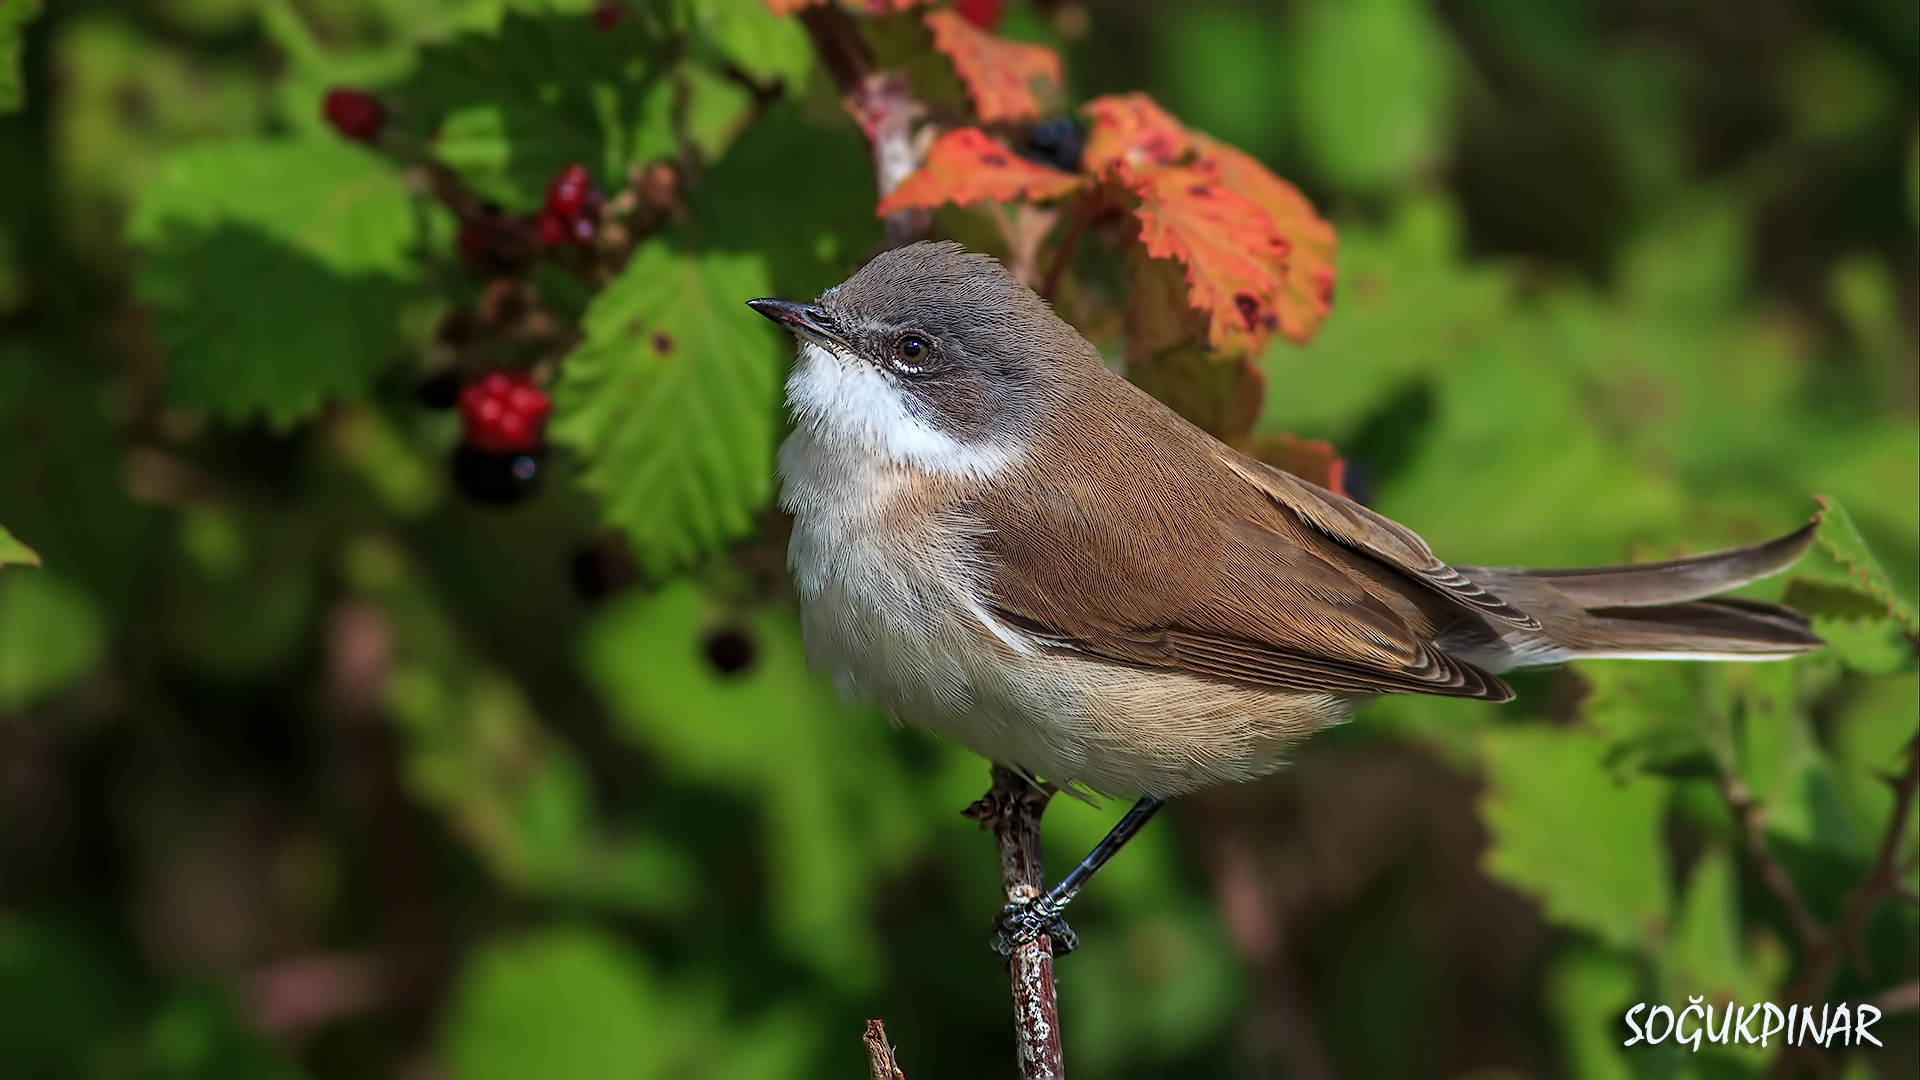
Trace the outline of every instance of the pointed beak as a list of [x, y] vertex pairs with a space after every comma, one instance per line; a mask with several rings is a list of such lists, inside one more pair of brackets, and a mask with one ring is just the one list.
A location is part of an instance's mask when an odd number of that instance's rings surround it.
[[830, 347], [847, 350], [851, 348], [841, 336], [824, 310], [815, 305], [770, 298], [748, 300], [747, 305], [770, 320], [799, 336]]

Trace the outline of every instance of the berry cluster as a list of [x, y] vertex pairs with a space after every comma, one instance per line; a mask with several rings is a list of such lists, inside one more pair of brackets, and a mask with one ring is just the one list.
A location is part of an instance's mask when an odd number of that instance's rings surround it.
[[463, 420], [463, 440], [452, 458], [452, 474], [457, 487], [478, 501], [505, 505], [513, 503], [532, 491], [538, 480], [544, 448], [544, 426], [552, 407], [549, 397], [534, 385], [528, 373], [495, 370], [457, 392], [457, 403]]
[[547, 247], [556, 247], [568, 241], [583, 246], [591, 244], [601, 213], [604, 199], [583, 165], [571, 164], [562, 169], [549, 184], [543, 209], [536, 218], [536, 227], [542, 244]]
[[1029, 130], [1025, 146], [1019, 150], [1020, 155], [1034, 161], [1070, 172], [1078, 171], [1083, 153], [1082, 137], [1069, 116], [1061, 115], [1037, 122]]
[[334, 88], [324, 96], [322, 111], [323, 118], [345, 138], [372, 144], [377, 139], [385, 123], [385, 109], [377, 99], [362, 91], [345, 88]]

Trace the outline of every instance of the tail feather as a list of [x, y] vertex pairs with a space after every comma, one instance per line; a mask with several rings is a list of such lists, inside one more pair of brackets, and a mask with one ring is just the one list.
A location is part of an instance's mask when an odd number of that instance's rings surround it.
[[1784, 537], [1744, 547], [1653, 563], [1570, 569], [1460, 568], [1466, 575], [1540, 621], [1540, 631], [1507, 633], [1494, 640], [1468, 631], [1442, 648], [1491, 671], [1584, 658], [1733, 660], [1781, 660], [1822, 646], [1805, 616], [1779, 604], [1713, 595], [1786, 570], [1811, 546], [1815, 526], [1810, 525]]
[[1793, 533], [1771, 540], [1737, 548], [1649, 563], [1584, 568], [1515, 570], [1508, 573], [1546, 580], [1564, 597], [1584, 608], [1655, 606], [1702, 599], [1777, 574], [1794, 564], [1812, 544], [1818, 523], [1811, 523]]

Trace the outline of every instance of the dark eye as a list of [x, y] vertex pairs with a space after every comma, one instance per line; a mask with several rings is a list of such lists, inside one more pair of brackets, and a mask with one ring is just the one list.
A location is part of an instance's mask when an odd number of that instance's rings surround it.
[[897, 359], [904, 368], [917, 369], [931, 356], [932, 346], [923, 336], [916, 334], [908, 334], [901, 337], [896, 343], [895, 350]]

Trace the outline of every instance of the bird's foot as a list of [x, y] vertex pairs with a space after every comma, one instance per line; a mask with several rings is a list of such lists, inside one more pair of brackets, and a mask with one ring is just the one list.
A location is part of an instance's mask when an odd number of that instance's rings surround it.
[[1065, 956], [1079, 946], [1077, 936], [1064, 920], [1060, 906], [1043, 895], [1032, 900], [1005, 905], [996, 923], [992, 946], [1001, 956], [1008, 957], [1017, 949], [1044, 934], [1051, 939], [1053, 956]]

